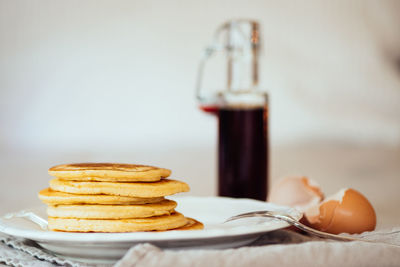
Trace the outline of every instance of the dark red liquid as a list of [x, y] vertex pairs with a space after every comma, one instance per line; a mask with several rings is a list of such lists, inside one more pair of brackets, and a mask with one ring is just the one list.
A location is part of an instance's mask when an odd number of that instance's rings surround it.
[[201, 104], [200, 109], [207, 113], [209, 113], [213, 115], [217, 115], [219, 110], [219, 107], [212, 105], [202, 105]]
[[252, 108], [221, 108], [218, 110], [219, 124], [218, 174], [219, 178], [218, 183], [219, 196], [225, 196], [243, 198], [251, 198], [265, 201], [267, 196], [268, 170], [268, 111], [266, 107], [260, 107]]

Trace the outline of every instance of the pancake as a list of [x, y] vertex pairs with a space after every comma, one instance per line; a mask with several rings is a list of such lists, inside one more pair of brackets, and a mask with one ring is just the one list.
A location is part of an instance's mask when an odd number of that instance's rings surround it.
[[123, 196], [146, 198], [162, 197], [164, 196], [171, 195], [182, 192], [187, 192], [190, 188], [186, 183], [179, 181], [168, 179], [164, 179], [157, 182], [146, 183], [146, 182], [125, 183], [103, 182], [85, 182], [69, 181], [58, 179], [54, 179], [50, 181], [50, 187], [52, 190], [75, 194], [92, 195], [92, 194], [96, 195], [101, 194]]
[[49, 188], [47, 188], [40, 191], [38, 195], [41, 201], [48, 205], [65, 205], [88, 204], [116, 205], [146, 204], [159, 202], [165, 199], [163, 197], [147, 198], [127, 197], [123, 196], [107, 195], [86, 195], [72, 194], [63, 192], [55, 191]]
[[192, 218], [187, 217], [188, 222], [187, 223], [187, 224], [181, 227], [180, 227], [173, 230], [200, 230], [204, 229], [204, 224]]
[[171, 215], [178, 204], [174, 201], [170, 200], [164, 200], [158, 203], [137, 205], [68, 205], [48, 206], [47, 211], [48, 216], [52, 217], [65, 218], [92, 219], [119, 219], [142, 218], [165, 215]]
[[160, 179], [168, 177], [171, 173], [171, 171], [167, 169], [144, 165], [108, 163], [77, 163], [73, 164], [64, 164], [55, 166], [49, 169], [48, 173], [53, 176], [66, 180], [89, 181], [126, 182], [148, 182], [159, 181]]
[[167, 230], [181, 227], [187, 224], [187, 218], [177, 212], [169, 215], [145, 218], [109, 220], [87, 219], [70, 219], [51, 217], [48, 218], [48, 226], [50, 230], [56, 231], [79, 232], [127, 232], [150, 231], [156, 231]]

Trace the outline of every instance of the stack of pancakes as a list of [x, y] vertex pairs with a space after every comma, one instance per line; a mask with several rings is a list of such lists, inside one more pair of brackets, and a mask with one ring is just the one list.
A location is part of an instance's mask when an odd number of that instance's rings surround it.
[[49, 174], [57, 178], [50, 181], [50, 187], [39, 192], [39, 198], [47, 205], [48, 223], [49, 230], [75, 232], [125, 232], [148, 231], [183, 230], [195, 230], [204, 228], [201, 223], [193, 219], [185, 217], [180, 213], [175, 211], [177, 202], [163, 198], [166, 196], [189, 191], [189, 186], [183, 182], [165, 178], [169, 176], [171, 171], [167, 169], [143, 165], [103, 163], [80, 163], [55, 166], [49, 169]]

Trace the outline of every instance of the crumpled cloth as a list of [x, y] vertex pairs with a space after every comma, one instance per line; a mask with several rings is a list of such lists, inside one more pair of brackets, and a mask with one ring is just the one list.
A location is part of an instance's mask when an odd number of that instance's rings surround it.
[[84, 267], [91, 266], [86, 264], [64, 259], [56, 256], [46, 251], [39, 246], [33, 241], [17, 238], [0, 234], [0, 263], [12, 266], [51, 266], [58, 265], [62, 266], [79, 267]]
[[[343, 267], [350, 266], [400, 266], [400, 227], [389, 230], [383, 230], [360, 234], [368, 240], [376, 241], [376, 243], [358, 241], [350, 242], [339, 242], [301, 234], [287, 230], [279, 230], [267, 233], [248, 246], [233, 249], [215, 250], [198, 249], [180, 250], [163, 250], [150, 244], [140, 244], [131, 248], [122, 259], [114, 265], [118, 267], [133, 266], [172, 266], [176, 267], [183, 266], [269, 266], [291, 267], [296, 266], [339, 266]], [[0, 236], [0, 262], [13, 266], [52, 266], [56, 265], [81, 267], [97, 266], [60, 258], [45, 251], [31, 241], [18, 239], [12, 237]]]

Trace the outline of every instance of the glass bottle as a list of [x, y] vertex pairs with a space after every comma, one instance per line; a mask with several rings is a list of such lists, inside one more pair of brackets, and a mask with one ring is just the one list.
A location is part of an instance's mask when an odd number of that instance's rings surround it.
[[[259, 79], [258, 75], [260, 46], [260, 39], [259, 24], [252, 20], [233, 20], [225, 23], [217, 29], [212, 44], [206, 48], [199, 67], [196, 94], [201, 110], [218, 116], [218, 195], [239, 198], [251, 198], [266, 201], [268, 181], [268, 152], [269, 148], [268, 131], [268, 95], [258, 88]], [[218, 79], [225, 75], [216, 74], [222, 70], [227, 74], [223, 85], [206, 92], [203, 81], [206, 68], [212, 60], [216, 61], [217, 57], [222, 64], [210, 75]]]

